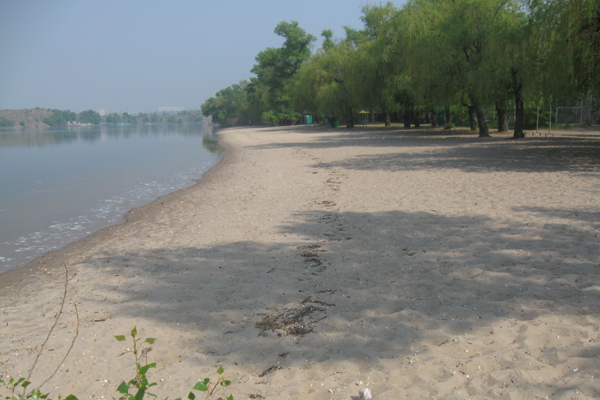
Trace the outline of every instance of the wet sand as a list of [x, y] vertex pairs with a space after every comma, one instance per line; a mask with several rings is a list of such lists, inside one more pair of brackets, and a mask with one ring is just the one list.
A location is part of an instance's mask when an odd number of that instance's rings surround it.
[[224, 159], [195, 186], [164, 197], [129, 213], [125, 224], [111, 227], [41, 258], [24, 269], [0, 275], [0, 359], [2, 372], [25, 375], [54, 321], [64, 288], [63, 263], [75, 278], [69, 283], [66, 307], [31, 379], [39, 383], [56, 368], [69, 346], [77, 325], [73, 306], [76, 302], [80, 320], [78, 337], [68, 358], [42, 390], [85, 398], [111, 398], [120, 382], [133, 376], [132, 355], [117, 356], [127, 347], [112, 336], [129, 333], [135, 325], [142, 336], [158, 338], [147, 358], [158, 365], [148, 373], [159, 398], [184, 397], [199, 378], [212, 377], [220, 364], [233, 385], [219, 392], [237, 398], [356, 399], [360, 388], [370, 388], [375, 399], [593, 398], [600, 396], [600, 337], [600, 253], [598, 239], [600, 224], [600, 142], [594, 134], [571, 132], [556, 137], [533, 136], [517, 142], [500, 133], [481, 140], [471, 133], [393, 129], [319, 130], [292, 128], [227, 129], [219, 133], [227, 149]]

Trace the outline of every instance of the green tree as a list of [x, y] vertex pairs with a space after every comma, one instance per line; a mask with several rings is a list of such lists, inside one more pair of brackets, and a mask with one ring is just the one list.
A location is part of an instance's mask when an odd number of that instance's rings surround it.
[[242, 119], [246, 121], [252, 117], [251, 112], [251, 108], [248, 99], [248, 81], [243, 80], [239, 83], [223, 89], [216, 93], [215, 97], [211, 97], [204, 102], [201, 107], [203, 115], [207, 116], [212, 115], [214, 121], [223, 124], [235, 124], [234, 119]]
[[104, 119], [106, 123], [115, 124], [119, 122], [121, 118], [117, 113], [110, 113], [104, 117]]
[[101, 117], [99, 113], [90, 109], [79, 113], [78, 116], [78, 121], [85, 123], [98, 124], [101, 122]]
[[263, 113], [262, 117], [272, 123], [289, 122], [295, 119], [299, 114], [291, 108], [288, 86], [292, 78], [300, 67], [311, 55], [311, 44], [317, 39], [312, 35], [307, 33], [300, 27], [296, 21], [287, 22], [283, 21], [276, 26], [274, 32], [285, 39], [283, 45], [278, 48], [268, 48], [260, 52], [256, 57], [257, 62], [250, 71], [258, 76], [256, 80], [252, 82], [254, 94], [260, 94], [254, 99], [259, 101]]
[[76, 121], [77, 117], [76, 113], [72, 112], [69, 110], [64, 111], [53, 109], [52, 114], [48, 117], [44, 118], [43, 122], [51, 126], [55, 126], [66, 125], [70, 121]]
[[9, 120], [5, 118], [0, 118], [0, 128], [2, 128], [13, 127], [15, 123], [14, 121]]
[[123, 122], [133, 124], [137, 124], [137, 118], [133, 115], [130, 114], [126, 112], [122, 114], [122, 116], [120, 122]]
[[294, 100], [293, 105], [298, 109], [323, 115], [336, 114], [342, 116], [346, 123], [347, 128], [353, 128], [355, 123], [355, 117], [365, 103], [364, 98], [365, 85], [364, 81], [370, 72], [363, 67], [368, 60], [369, 54], [358, 50], [357, 44], [358, 32], [348, 29], [346, 39], [330, 47], [326, 51], [320, 50], [306, 63], [299, 69], [290, 87], [290, 92]]

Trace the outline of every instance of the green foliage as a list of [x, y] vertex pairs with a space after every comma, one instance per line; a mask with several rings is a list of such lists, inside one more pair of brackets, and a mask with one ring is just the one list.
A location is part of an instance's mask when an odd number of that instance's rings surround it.
[[13, 127], [15, 123], [14, 122], [4, 118], [0, 118], [0, 128]]
[[484, 109], [491, 109], [498, 103], [502, 109], [516, 109], [514, 137], [523, 137], [523, 128], [531, 128], [531, 123], [526, 104], [542, 101], [548, 104], [557, 99], [586, 98], [593, 92], [600, 93], [600, 2], [596, 0], [561, 1], [531, 0], [410, 0], [400, 8], [389, 2], [385, 4], [366, 4], [362, 10], [364, 27], [361, 31], [345, 26], [346, 38], [335, 41], [331, 30], [322, 30], [323, 46], [311, 56], [310, 47], [316, 38], [300, 29], [296, 22], [281, 22], [274, 31], [285, 39], [281, 48], [268, 48], [260, 52], [251, 71], [256, 75], [243, 90], [244, 108], [234, 106], [227, 89], [202, 105], [205, 115], [211, 114], [220, 122], [246, 115], [253, 119], [260, 117], [273, 124], [289, 122], [301, 112], [325, 115], [337, 112], [351, 127], [356, 110], [377, 110], [379, 114], [401, 113], [410, 118], [443, 105], [468, 110], [467, 118], [459, 119], [461, 124], [469, 120], [468, 115], [477, 115], [480, 136], [488, 136], [488, 129]]
[[111, 124], [115, 124], [119, 122], [120, 120], [120, 116], [116, 113], [110, 113], [104, 117], [105, 122]]
[[[198, 382], [192, 389], [197, 391], [206, 392], [207, 394], [206, 398], [209, 398], [218, 388], [222, 387], [226, 387], [230, 385], [231, 381], [223, 379], [221, 375], [225, 372], [221, 365], [216, 371], [219, 376], [216, 382], [211, 386], [210, 382], [210, 378], [206, 378], [203, 380]], [[194, 393], [190, 391], [187, 398], [190, 400], [195, 400], [196, 397]], [[228, 400], [234, 400], [233, 395], [231, 395], [226, 398]], [[182, 400], [179, 398], [175, 400]]]
[[[154, 343], [155, 338], [148, 338], [144, 339], [138, 337], [137, 327], [134, 327], [131, 332], [132, 344], [133, 349], [120, 354], [120, 356], [132, 352], [135, 359], [136, 374], [131, 380], [122, 382], [116, 390], [121, 394], [118, 400], [142, 400], [146, 394], [156, 398], [155, 394], [148, 392], [148, 389], [158, 384], [156, 382], [150, 383], [146, 376], [147, 373], [150, 368], [157, 368], [155, 363], [147, 364], [147, 355], [153, 348], [148, 346]], [[115, 339], [119, 341], [128, 341], [124, 335], [114, 335]], [[146, 364], [142, 366], [140, 362], [141, 357], [145, 357]]]
[[[147, 376], [150, 369], [157, 368], [156, 363], [148, 363], [147, 356], [152, 349], [151, 345], [155, 342], [156, 338], [140, 338], [135, 326], [129, 334], [130, 340], [124, 335], [113, 335], [118, 342], [127, 342], [132, 346], [132, 350], [127, 349], [118, 356], [130, 353], [134, 354], [135, 364], [135, 370], [133, 379], [121, 382], [116, 389], [119, 395], [118, 400], [143, 400], [147, 396], [158, 397], [147, 390], [157, 385], [157, 382], [150, 382]], [[30, 391], [26, 391], [32, 383], [23, 377], [16, 379], [11, 376], [0, 376], [0, 389], [2, 385], [8, 392], [5, 396], [5, 400], [52, 400], [47, 393], [43, 393], [37, 388]], [[199, 380], [192, 388], [187, 397], [190, 400], [195, 400], [196, 396], [193, 391], [204, 392], [206, 400], [216, 393], [218, 389], [230, 386], [232, 382], [222, 377], [224, 373], [224, 368], [220, 365], [216, 371], [218, 376], [217, 381], [211, 384], [210, 378]], [[76, 396], [68, 395], [64, 400], [78, 400]], [[226, 400], [234, 400], [233, 395], [229, 395]], [[60, 394], [57, 400], [62, 400]], [[141, 360], [144, 360], [143, 366]]]
[[283, 21], [276, 26], [274, 33], [284, 38], [284, 44], [278, 48], [268, 48], [258, 53], [256, 63], [250, 71], [256, 75], [248, 81], [244, 81], [221, 90], [202, 104], [202, 113], [206, 116], [212, 115], [214, 121], [226, 125], [245, 123], [249, 120], [256, 121], [262, 119], [272, 124], [291, 123], [301, 115], [291, 105], [289, 93], [289, 85], [292, 78], [300, 67], [311, 55], [310, 46], [317, 39], [299, 27], [296, 21], [287, 22]]
[[51, 126], [57, 126], [66, 125], [70, 121], [77, 121], [77, 114], [68, 110], [64, 111], [54, 109], [52, 111], [52, 115], [48, 117], [44, 118], [43, 122]]
[[[131, 342], [129, 342], [125, 335], [116, 335], [114, 336], [117, 341], [131, 343], [132, 349], [122, 353], [119, 356], [129, 353], [133, 353], [135, 360], [135, 376], [131, 380], [122, 382], [117, 388], [117, 392], [122, 395], [117, 400], [142, 400], [146, 395], [156, 397], [155, 394], [148, 392], [148, 389], [158, 384], [154, 382], [150, 383], [146, 375], [151, 368], [157, 368], [155, 363], [148, 363], [147, 356], [152, 349], [149, 345], [153, 344], [157, 340], [154, 338], [148, 338], [144, 339], [139, 337], [135, 326], [130, 333], [131, 338]], [[221, 376], [224, 372], [222, 365], [216, 370], [219, 377], [215, 383], [211, 386], [209, 377], [199, 382], [191, 389], [207, 393], [206, 398], [208, 398], [219, 388], [223, 388], [230, 385], [232, 381], [223, 379]], [[195, 400], [196, 396], [191, 390], [187, 398], [190, 400]], [[143, 356], [145, 365], [141, 365], [140, 361]], [[226, 400], [234, 400], [231, 394]], [[180, 398], [175, 400], [182, 400]]]
[[371, 59], [369, 55], [355, 45], [365, 36], [347, 28], [347, 39], [334, 44], [325, 51], [320, 51], [301, 67], [290, 85], [290, 92], [294, 100], [293, 106], [306, 112], [315, 113], [323, 115], [338, 114], [344, 118], [349, 129], [354, 126], [355, 117], [365, 103], [365, 90], [370, 90], [365, 81], [369, 79], [371, 69], [368, 67]]
[[85, 123], [98, 124], [101, 122], [101, 118], [100, 114], [95, 111], [91, 110], [87, 110], [78, 114], [78, 121], [81, 122]]
[[278, 48], [268, 48], [260, 52], [256, 57], [257, 64], [252, 67], [251, 72], [257, 75], [256, 80], [252, 81], [253, 100], [258, 103], [258, 109], [262, 110], [261, 117], [274, 124], [289, 123], [295, 120], [300, 114], [295, 112], [291, 104], [289, 92], [289, 85], [293, 77], [301, 66], [311, 55], [310, 47], [316, 38], [299, 27], [296, 21], [287, 22], [283, 21], [276, 26], [274, 32], [285, 39], [283, 45]]
[[121, 122], [133, 124], [137, 124], [137, 118], [133, 115], [130, 114], [126, 112], [122, 114], [122, 117], [121, 117], [119, 122]]
[[207, 116], [212, 115], [214, 121], [225, 125], [229, 119], [236, 118], [242, 118], [245, 120], [252, 118], [248, 101], [248, 94], [247, 89], [249, 84], [248, 81], [240, 81], [239, 84], [235, 84], [216, 93], [215, 97], [211, 97], [204, 102], [201, 107], [203, 115]]

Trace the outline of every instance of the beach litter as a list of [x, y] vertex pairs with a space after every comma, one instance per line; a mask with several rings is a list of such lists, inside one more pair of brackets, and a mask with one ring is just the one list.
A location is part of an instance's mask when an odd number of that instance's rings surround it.
[[371, 390], [368, 388], [364, 388], [366, 389], [360, 389], [359, 392], [359, 399], [362, 400], [371, 400], [372, 398]]

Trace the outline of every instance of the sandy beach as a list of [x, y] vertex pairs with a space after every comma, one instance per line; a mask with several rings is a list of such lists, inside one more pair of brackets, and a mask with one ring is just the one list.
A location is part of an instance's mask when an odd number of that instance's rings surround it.
[[73, 278], [69, 283], [64, 311], [32, 375], [33, 384], [43, 382], [59, 365], [77, 330], [75, 303], [79, 314], [79, 331], [69, 356], [42, 389], [54, 395], [101, 399], [117, 397], [116, 386], [134, 375], [131, 353], [118, 357], [128, 346], [112, 336], [127, 335], [135, 325], [142, 336], [156, 338], [147, 360], [158, 365], [147, 374], [159, 399], [185, 397], [199, 378], [217, 379], [215, 371], [221, 364], [232, 385], [217, 392], [223, 398], [232, 393], [236, 399], [358, 399], [360, 389], [370, 388], [374, 399], [592, 399], [600, 396], [600, 136], [572, 130], [558, 136], [532, 136], [516, 141], [492, 131], [492, 138], [479, 138], [473, 133], [381, 128], [314, 130], [302, 127], [225, 129], [218, 133], [227, 150], [224, 159], [195, 185], [129, 212], [127, 223], [105, 229], [62, 250], [45, 255], [27, 267], [0, 275], [0, 372], [26, 377], [59, 309], [64, 289], [64, 264]]

